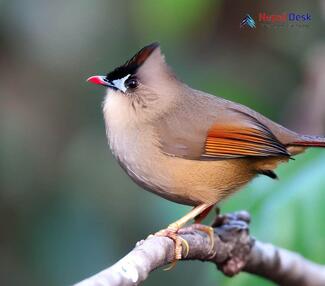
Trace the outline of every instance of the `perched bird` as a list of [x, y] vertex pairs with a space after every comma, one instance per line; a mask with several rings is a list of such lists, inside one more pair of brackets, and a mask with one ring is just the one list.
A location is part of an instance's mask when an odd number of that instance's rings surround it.
[[[194, 207], [190, 212], [158, 233], [172, 238], [175, 242], [175, 259], [181, 259], [183, 243], [187, 245], [176, 232], [192, 218], [199, 222], [205, 217], [214, 205], [239, 189], [259, 174], [277, 178], [273, 170], [281, 163], [302, 152], [308, 147], [325, 147], [325, 137], [301, 135], [287, 129], [245, 106], [194, 89], [177, 79], [170, 67], [166, 64], [158, 43], [153, 43], [143, 48], [124, 64], [104, 76], [93, 76], [88, 79], [89, 82], [107, 87], [107, 93], [103, 105], [106, 130], [111, 150], [120, 165], [135, 182], [145, 189], [169, 200]], [[211, 230], [202, 226], [202, 230], [211, 234]]]

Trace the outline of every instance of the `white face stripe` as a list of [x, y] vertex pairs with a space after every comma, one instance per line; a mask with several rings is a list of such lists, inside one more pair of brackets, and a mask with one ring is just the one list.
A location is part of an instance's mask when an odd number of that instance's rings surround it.
[[123, 92], [124, 92], [128, 89], [125, 86], [125, 82], [130, 76], [130, 74], [129, 74], [124, 77], [120, 79], [114, 80], [112, 82], [115, 87]]

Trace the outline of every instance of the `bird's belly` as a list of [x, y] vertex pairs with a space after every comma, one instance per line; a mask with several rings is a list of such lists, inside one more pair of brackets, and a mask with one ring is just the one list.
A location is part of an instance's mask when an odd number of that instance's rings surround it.
[[254, 177], [253, 173], [249, 173], [249, 166], [239, 160], [205, 161], [200, 161], [188, 160], [175, 157], [170, 157], [162, 154], [152, 158], [142, 158], [141, 163], [133, 164], [120, 162], [122, 166], [131, 178], [139, 185], [145, 189], [158, 195], [164, 198], [178, 203], [195, 206], [204, 203], [215, 204], [224, 198], [230, 195]]
[[197, 202], [190, 200], [186, 192], [178, 188], [175, 188], [175, 179], [171, 171], [163, 167], [163, 160], [156, 158], [142, 158], [141, 162], [135, 164], [131, 162], [117, 158], [121, 166], [134, 182], [135, 182], [141, 187], [164, 198], [178, 203], [190, 205], [195, 205]]
[[215, 204], [230, 195], [244, 185], [254, 177], [255, 173], [251, 171], [251, 167], [249, 162], [241, 159], [235, 159], [215, 161], [206, 161], [186, 160], [177, 158], [171, 165], [174, 185], [173, 188], [173, 192], [180, 194], [197, 205], [203, 203]]
[[236, 159], [213, 161], [209, 161], [189, 160], [177, 157], [173, 157], [165, 154], [153, 143], [152, 138], [147, 141], [145, 136], [139, 137], [135, 132], [133, 135], [129, 132], [128, 139], [124, 136], [110, 137], [110, 145], [114, 155], [122, 167], [133, 180], [139, 185], [145, 189], [167, 199], [175, 202], [194, 206], [203, 203], [207, 203], [214, 204], [230, 194], [254, 177], [246, 160]]

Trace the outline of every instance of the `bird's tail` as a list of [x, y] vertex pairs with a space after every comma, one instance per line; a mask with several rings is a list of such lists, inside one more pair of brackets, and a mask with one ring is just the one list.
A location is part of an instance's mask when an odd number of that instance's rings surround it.
[[325, 147], [325, 137], [319, 136], [302, 135], [298, 140], [289, 144], [289, 145], [293, 146], [312, 147]]

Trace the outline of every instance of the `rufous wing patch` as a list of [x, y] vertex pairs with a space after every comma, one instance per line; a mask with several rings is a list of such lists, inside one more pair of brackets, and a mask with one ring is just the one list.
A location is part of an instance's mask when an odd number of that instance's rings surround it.
[[254, 123], [256, 124], [242, 127], [234, 124], [215, 124], [209, 129], [206, 140], [202, 157], [209, 158], [236, 158], [240, 157], [261, 156], [263, 157], [268, 156], [290, 156], [285, 146], [280, 142], [277, 139], [267, 127], [258, 122]]

